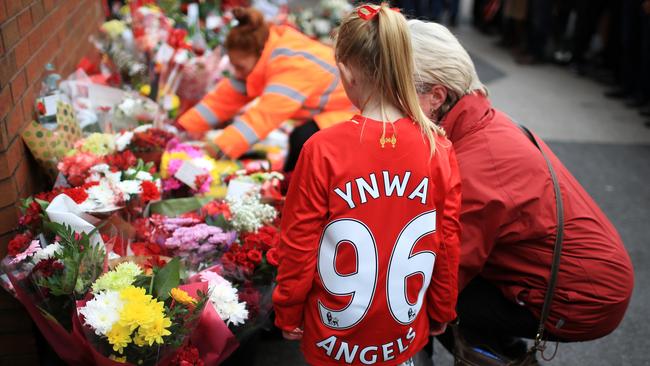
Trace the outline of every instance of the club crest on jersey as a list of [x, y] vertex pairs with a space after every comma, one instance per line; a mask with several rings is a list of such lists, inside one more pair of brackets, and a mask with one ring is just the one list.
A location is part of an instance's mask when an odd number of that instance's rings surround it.
[[327, 312], [327, 314], [326, 316], [328, 324], [332, 326], [337, 327], [339, 326], [339, 322], [338, 319], [339, 318], [333, 317], [331, 312]]
[[[378, 183], [377, 175], [374, 173], [369, 174], [368, 179], [360, 177], [345, 183], [342, 189], [338, 187], [333, 191], [346, 202], [350, 209], [354, 209], [359, 204], [365, 204], [369, 198], [378, 199], [382, 194], [387, 197], [395, 196], [400, 197], [404, 197], [406, 192], [410, 192], [406, 197], [410, 200], [418, 199], [423, 205], [426, 205], [429, 181], [429, 177], [425, 177], [416, 185], [413, 183], [408, 191], [407, 190], [412, 173], [408, 171], [401, 174], [392, 175], [387, 171], [382, 171], [380, 176], [383, 184]], [[354, 182], [356, 186], [356, 195], [352, 187]]]

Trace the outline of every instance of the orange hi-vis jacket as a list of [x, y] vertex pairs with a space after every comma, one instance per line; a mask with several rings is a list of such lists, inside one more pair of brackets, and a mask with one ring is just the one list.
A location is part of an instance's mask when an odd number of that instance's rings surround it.
[[[329, 47], [311, 39], [288, 26], [271, 26], [269, 37], [259, 60], [245, 82], [231, 78], [221, 80], [213, 91], [204, 97], [202, 101], [179, 118], [179, 124], [189, 131], [201, 133], [217, 127], [234, 117], [233, 123], [224, 129], [215, 142], [224, 153], [232, 158], [237, 158], [248, 150], [252, 144], [262, 139], [288, 119], [303, 121], [313, 119], [322, 130], [336, 123], [348, 120], [354, 115], [355, 109], [345, 94], [334, 59], [333, 50]], [[255, 98], [259, 98], [256, 104], [247, 109], [242, 115], [235, 117], [241, 109]]]

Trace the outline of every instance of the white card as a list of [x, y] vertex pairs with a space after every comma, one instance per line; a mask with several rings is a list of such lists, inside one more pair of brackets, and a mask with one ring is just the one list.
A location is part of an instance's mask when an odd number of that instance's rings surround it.
[[159, 48], [157, 52], [156, 53], [155, 60], [156, 62], [161, 64], [165, 64], [169, 62], [173, 56], [175, 50], [171, 46], [166, 43], [163, 43]]
[[247, 194], [252, 191], [257, 191], [261, 190], [261, 186], [258, 184], [235, 179], [230, 181], [227, 191], [226, 198], [239, 198]]
[[184, 161], [180, 167], [174, 175], [175, 178], [192, 188], [192, 189], [197, 190], [195, 183], [197, 175], [198, 176], [206, 174], [205, 170], [195, 165], [188, 161]]

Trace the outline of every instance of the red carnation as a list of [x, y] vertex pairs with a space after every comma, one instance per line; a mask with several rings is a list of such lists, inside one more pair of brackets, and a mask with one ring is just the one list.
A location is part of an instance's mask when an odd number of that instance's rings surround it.
[[33, 269], [32, 272], [34, 274], [38, 274], [45, 278], [50, 277], [56, 272], [63, 270], [64, 267], [63, 264], [54, 258], [51, 258], [40, 261]]
[[80, 204], [84, 202], [88, 198], [88, 194], [86, 192], [84, 187], [76, 187], [74, 188], [66, 189], [62, 192], [72, 199], [75, 203]]
[[269, 264], [276, 267], [279, 265], [279, 256], [278, 252], [276, 248], [271, 248], [266, 254], [266, 259]]
[[242, 265], [242, 268], [243, 266], [245, 272], [250, 275], [251, 274], [253, 273], [255, 269], [255, 265], [254, 264], [250, 262], [247, 262]]
[[8, 255], [14, 257], [19, 254], [23, 252], [28, 246], [32, 240], [32, 236], [29, 232], [25, 234], [19, 234], [14, 237], [8, 244]]
[[178, 351], [172, 362], [172, 365], [187, 366], [203, 366], [204, 363], [200, 356], [199, 352], [197, 348], [189, 344], [184, 347]]
[[150, 181], [142, 181], [141, 184], [142, 191], [141, 198], [144, 202], [155, 201], [161, 199], [161, 194], [156, 184]]
[[250, 250], [247, 254], [247, 257], [252, 263], [257, 264], [261, 263], [262, 259], [262, 253], [259, 251], [255, 249], [252, 249], [254, 250]]
[[248, 263], [248, 258], [245, 252], [238, 252], [235, 257], [237, 263], [242, 265], [246, 263]]
[[129, 150], [119, 153], [115, 153], [104, 157], [104, 162], [114, 171], [123, 171], [128, 169], [136, 165], [137, 159], [133, 153]]
[[32, 201], [27, 207], [24, 213], [19, 220], [20, 225], [29, 226], [36, 223], [40, 226], [42, 209], [40, 205], [36, 201]]

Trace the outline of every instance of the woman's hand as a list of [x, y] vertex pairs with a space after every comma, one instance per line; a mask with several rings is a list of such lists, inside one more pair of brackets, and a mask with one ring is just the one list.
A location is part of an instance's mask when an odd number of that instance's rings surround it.
[[283, 337], [288, 340], [301, 340], [303, 336], [303, 330], [299, 328], [295, 328], [294, 330], [290, 332], [286, 331], [283, 330]]

